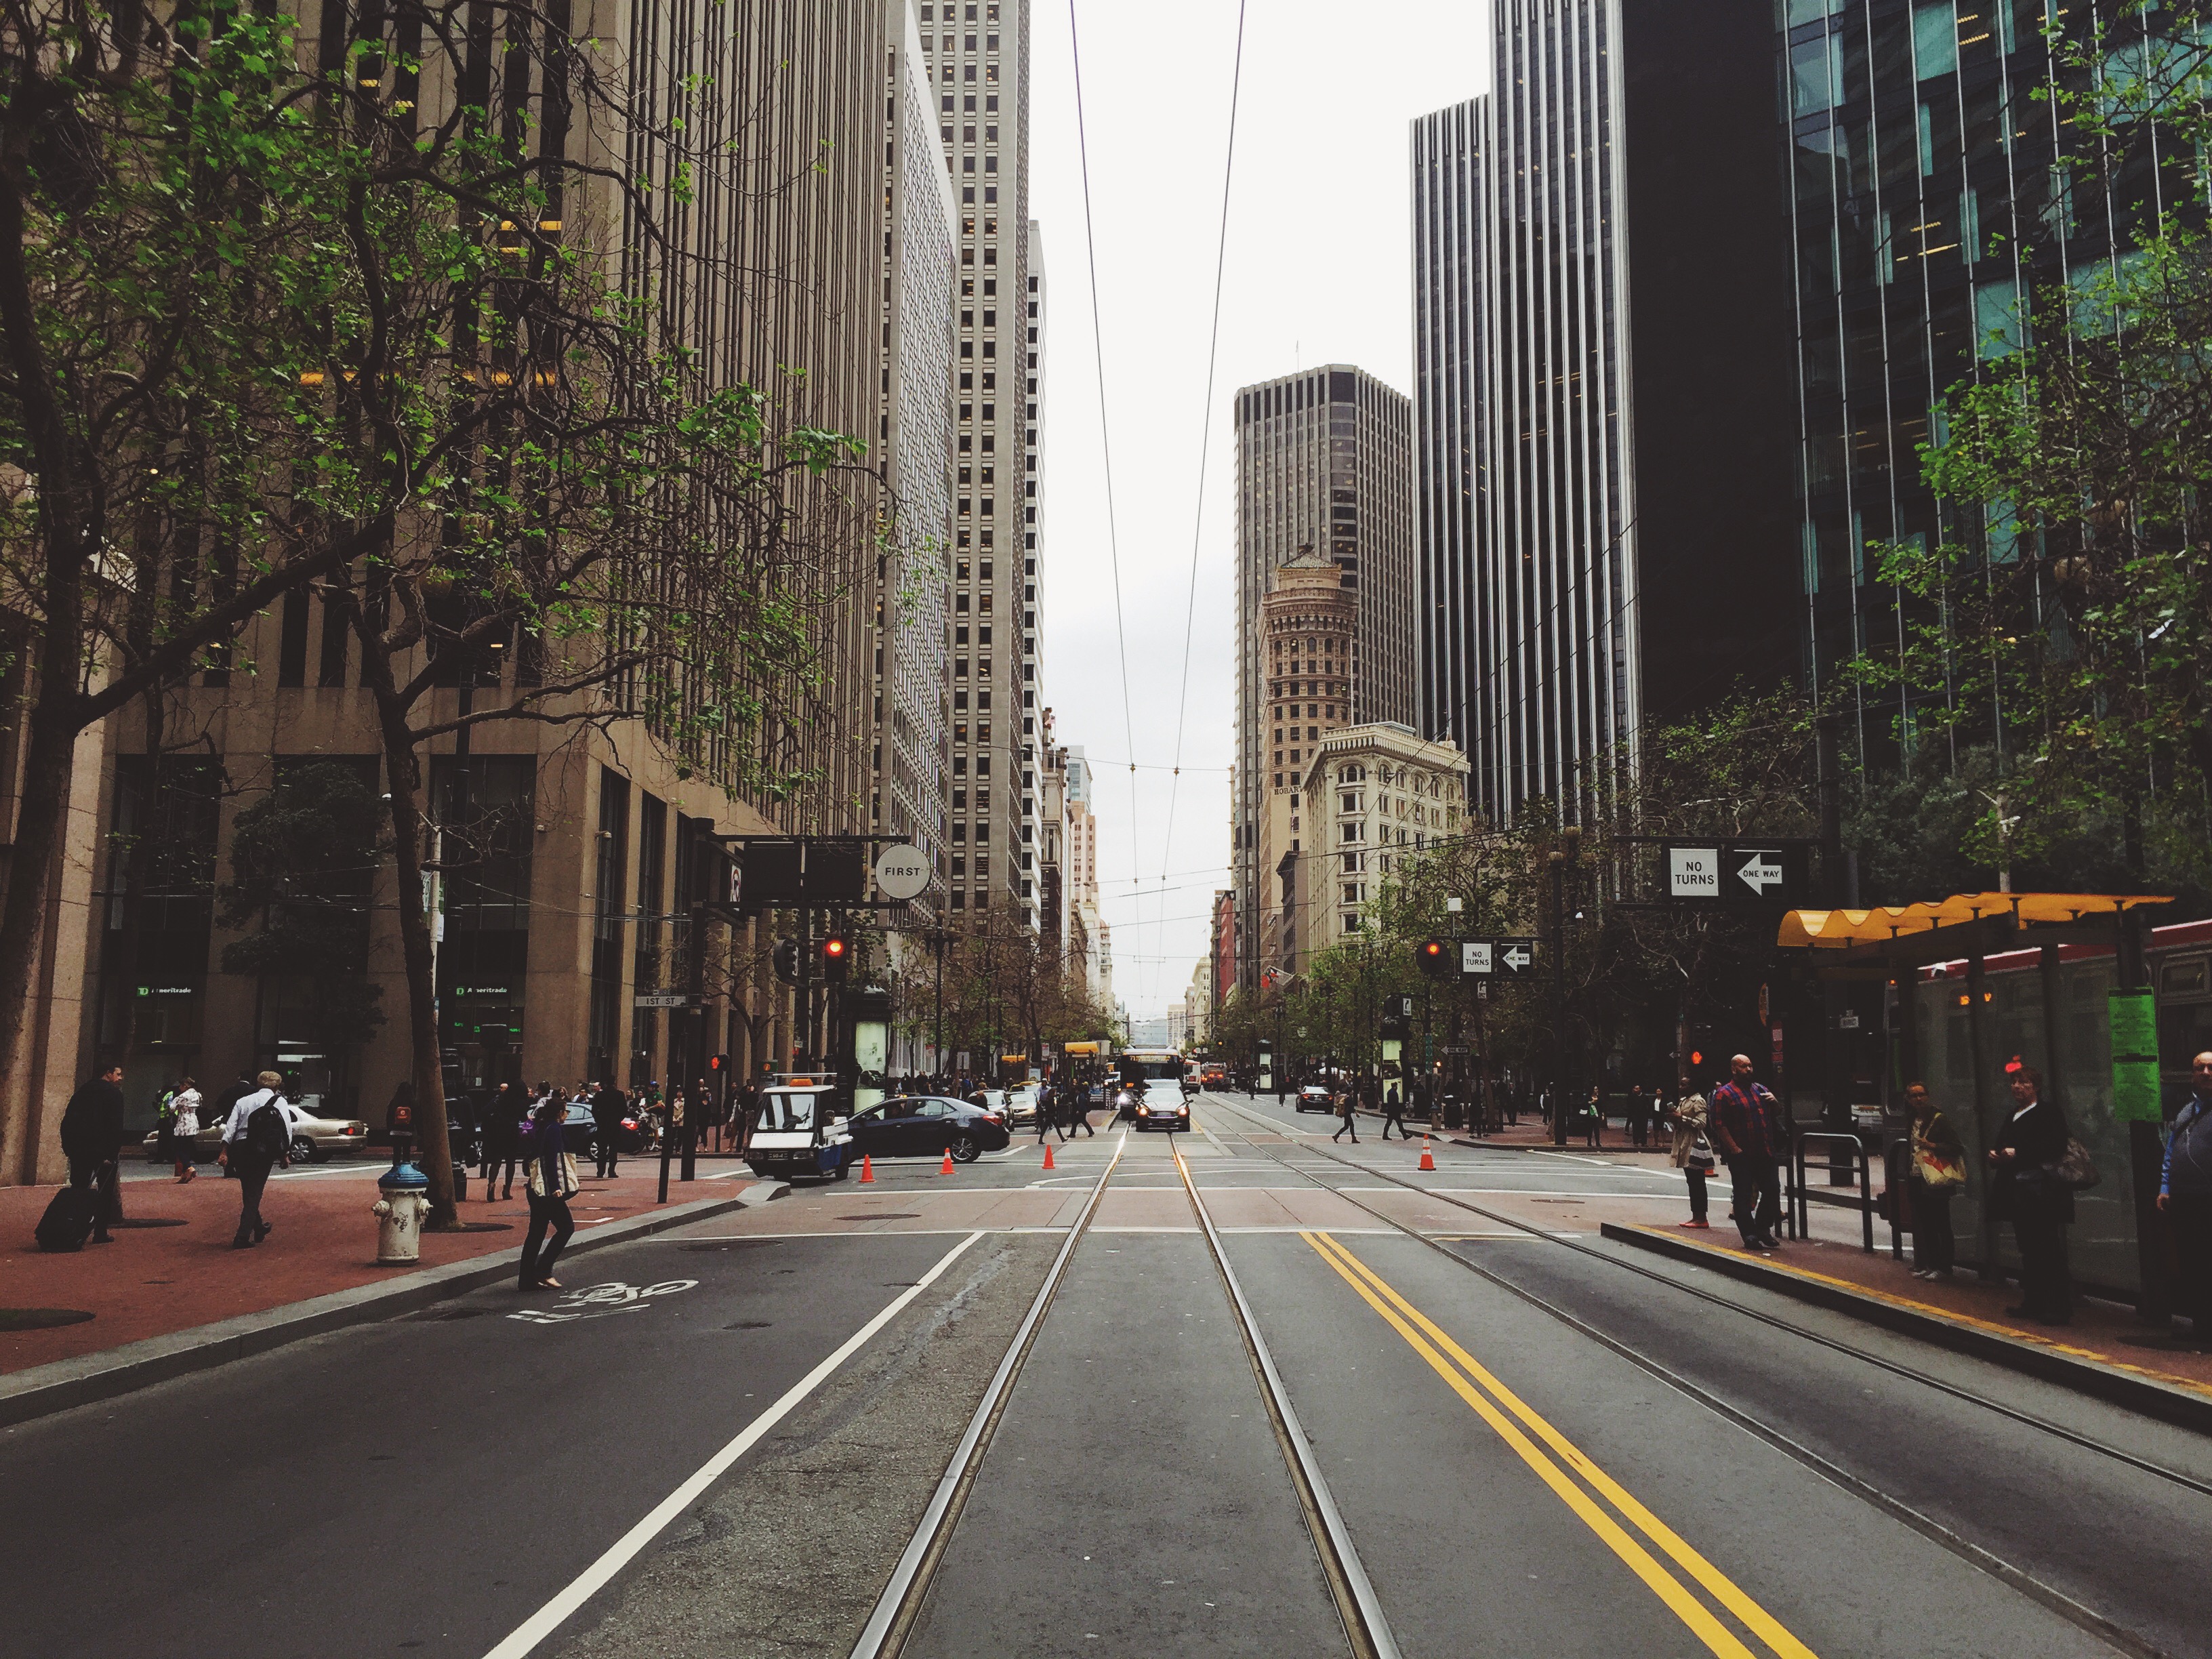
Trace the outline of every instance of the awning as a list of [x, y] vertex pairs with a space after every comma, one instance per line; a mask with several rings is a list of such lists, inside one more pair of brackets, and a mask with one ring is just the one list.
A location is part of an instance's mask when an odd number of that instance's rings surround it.
[[1778, 945], [1788, 947], [1842, 948], [1884, 941], [2008, 914], [2020, 924], [2075, 922], [2092, 916], [2113, 915], [2137, 908], [2172, 902], [2170, 896], [2084, 894], [2032, 894], [1986, 892], [1954, 896], [1942, 901], [1861, 909], [1799, 909], [1785, 913], [1778, 933]]

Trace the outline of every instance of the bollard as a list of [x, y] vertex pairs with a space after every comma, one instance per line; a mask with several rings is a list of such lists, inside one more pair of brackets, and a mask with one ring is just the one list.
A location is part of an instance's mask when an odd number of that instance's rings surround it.
[[411, 1164], [397, 1163], [379, 1179], [380, 1199], [372, 1206], [372, 1213], [379, 1218], [380, 1230], [377, 1261], [379, 1265], [413, 1265], [419, 1261], [421, 1223], [428, 1208], [427, 1176]]

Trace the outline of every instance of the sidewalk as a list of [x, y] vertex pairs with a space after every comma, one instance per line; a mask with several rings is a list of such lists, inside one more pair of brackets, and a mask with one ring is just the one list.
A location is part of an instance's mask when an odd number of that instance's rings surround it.
[[[464, 1222], [495, 1224], [499, 1230], [423, 1236], [420, 1263], [396, 1267], [376, 1266], [377, 1222], [370, 1212], [384, 1162], [346, 1162], [277, 1172], [264, 1192], [261, 1212], [273, 1231], [250, 1251], [231, 1249], [240, 1201], [238, 1187], [210, 1164], [188, 1186], [157, 1180], [129, 1180], [121, 1191], [127, 1221], [112, 1244], [52, 1255], [37, 1250], [33, 1231], [55, 1188], [0, 1188], [0, 1376], [109, 1350], [471, 1259], [519, 1255], [529, 1219], [523, 1198], [486, 1204], [471, 1174], [470, 1199], [460, 1206]], [[572, 1207], [580, 1245], [598, 1226], [650, 1213], [656, 1208], [658, 1164], [641, 1159], [612, 1182], [587, 1180]], [[758, 1183], [740, 1163], [702, 1160], [699, 1182], [671, 1185], [669, 1208], [710, 1199], [737, 1200]], [[71, 1322], [35, 1327], [55, 1314], [80, 1316]]]

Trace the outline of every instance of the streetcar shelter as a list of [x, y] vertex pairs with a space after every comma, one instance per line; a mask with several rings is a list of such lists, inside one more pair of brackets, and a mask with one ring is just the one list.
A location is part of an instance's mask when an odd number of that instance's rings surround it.
[[[2165, 1317], [2167, 1273], [2157, 1228], [2142, 1229], [2137, 1218], [2154, 1208], [2160, 1162], [2162, 1096], [2154, 967], [2185, 941], [2165, 936], [2212, 933], [2205, 923], [2148, 931], [2148, 915], [2172, 899], [2151, 895], [1981, 892], [1902, 906], [1788, 911], [1776, 940], [1784, 952], [1802, 952], [1820, 985], [1831, 1089], [1844, 1089], [1854, 1105], [1881, 1106], [1893, 1148], [1902, 1133], [1904, 1086], [1923, 1081], [1968, 1149], [1969, 1178], [1954, 1208], [1962, 1261], [1990, 1277], [2018, 1270], [2011, 1241], [1988, 1215], [1985, 1150], [2012, 1107], [2004, 1082], [2008, 1065], [2033, 1065], [2104, 1178], [2079, 1197], [2071, 1245], [2074, 1278], [2083, 1289], [2136, 1304], [2148, 1317]], [[1909, 1146], [1890, 1165], [1893, 1183], [1909, 1166]]]

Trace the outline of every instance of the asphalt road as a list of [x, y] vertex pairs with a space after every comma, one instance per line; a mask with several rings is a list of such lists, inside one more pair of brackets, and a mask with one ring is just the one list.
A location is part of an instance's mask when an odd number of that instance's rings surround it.
[[[0, 1434], [0, 1589], [10, 1650], [47, 1659], [415, 1654], [495, 1656], [848, 1655], [1076, 1214], [1119, 1144], [1118, 1133], [1062, 1147], [1049, 1175], [1032, 1140], [945, 1177], [932, 1159], [879, 1164], [874, 1187], [835, 1187], [580, 1261], [562, 1304], [491, 1288], [417, 1316], [344, 1332]], [[1398, 1147], [1328, 1148], [1320, 1119], [1208, 1097], [1181, 1146], [1399, 1646], [1406, 1655], [2064, 1655], [2204, 1652], [2212, 1498], [1752, 1316], [1762, 1312], [2161, 1465], [2212, 1480], [2201, 1437], [1684, 1267], [1595, 1258], [1466, 1216], [1449, 1226], [1383, 1175], [1443, 1193], [1680, 1192], [1650, 1170], [1443, 1146], [1432, 1176]], [[1327, 1655], [1350, 1650], [1229, 1301], [1164, 1137], [1132, 1139], [1043, 1322], [934, 1575], [907, 1655]], [[1355, 1208], [1410, 1200], [1462, 1261]], [[1686, 1297], [1665, 1278], [1693, 1279], [1730, 1306]]]

